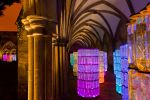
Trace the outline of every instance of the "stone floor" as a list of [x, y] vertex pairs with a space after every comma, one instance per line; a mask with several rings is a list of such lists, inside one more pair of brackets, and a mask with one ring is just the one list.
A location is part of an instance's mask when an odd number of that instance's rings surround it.
[[6, 63], [4, 62], [0, 62], [0, 69], [1, 67], [0, 72], [0, 100], [18, 100], [17, 97], [17, 85], [18, 81], [17, 66], [17, 62]]
[[76, 80], [77, 82], [77, 77], [74, 77], [71, 70], [69, 70], [69, 100], [121, 100], [121, 95], [117, 94], [115, 90], [115, 78], [114, 74], [110, 73], [112, 72], [108, 72], [106, 73], [105, 82], [101, 84], [100, 85], [100, 96], [97, 97], [93, 99], [85, 98], [81, 98], [83, 97], [78, 96], [76, 88], [77, 87]]
[[[77, 77], [74, 77], [72, 71], [73, 70], [69, 70], [69, 86], [68, 84], [69, 92], [69, 98], [65, 99], [62, 100], [121, 100], [121, 95], [117, 94], [115, 90], [115, 78], [114, 74], [110, 73], [112, 72], [108, 72], [106, 73], [105, 82], [102, 84], [100, 84], [100, 96], [97, 97], [93, 99], [83, 98], [79, 96], [78, 96], [76, 88], [77, 87], [76, 80], [77, 82]], [[0, 74], [0, 100], [17, 100], [17, 83], [18, 81], [17, 76], [18, 78], [17, 73], [17, 62], [13, 63], [2, 63], [1, 61], [0, 66], [1, 67]]]

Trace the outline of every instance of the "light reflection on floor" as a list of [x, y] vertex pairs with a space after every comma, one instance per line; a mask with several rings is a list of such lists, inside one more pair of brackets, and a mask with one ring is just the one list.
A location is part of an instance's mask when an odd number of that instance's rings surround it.
[[[128, 73], [129, 74], [125, 73], [123, 75], [124, 80], [122, 86], [122, 95], [119, 95], [116, 91], [116, 82], [115, 75], [109, 72], [108, 71], [105, 78], [105, 82], [102, 84], [100, 84], [100, 96], [96, 98], [90, 99], [85, 98], [81, 98], [81, 97], [77, 95], [77, 93], [76, 86], [77, 88], [76, 80], [77, 80], [75, 76], [74, 78], [72, 71], [70, 71], [69, 76], [69, 98], [66, 100], [150, 100], [150, 74], [141, 73], [133, 69], [130, 69]], [[128, 86], [127, 84], [128, 82]], [[129, 77], [126, 77], [127, 76]]]

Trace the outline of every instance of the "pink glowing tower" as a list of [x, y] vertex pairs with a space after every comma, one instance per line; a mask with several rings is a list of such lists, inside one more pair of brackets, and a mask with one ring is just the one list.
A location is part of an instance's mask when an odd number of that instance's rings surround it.
[[97, 49], [79, 49], [78, 52], [78, 73], [77, 88], [78, 94], [79, 96], [89, 98], [96, 97], [100, 94], [99, 85], [99, 50]]

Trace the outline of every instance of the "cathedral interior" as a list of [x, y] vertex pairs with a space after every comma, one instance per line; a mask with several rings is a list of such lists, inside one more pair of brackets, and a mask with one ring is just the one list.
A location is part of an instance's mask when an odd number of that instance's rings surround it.
[[150, 0], [0, 0], [0, 68], [1, 66], [0, 75], [0, 100], [150, 100], [150, 21]]

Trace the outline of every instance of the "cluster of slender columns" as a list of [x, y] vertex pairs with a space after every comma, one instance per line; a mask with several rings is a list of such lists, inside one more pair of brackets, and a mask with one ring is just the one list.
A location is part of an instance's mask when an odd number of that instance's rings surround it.
[[53, 43], [52, 40], [52, 33], [50, 34], [46, 33], [49, 31], [46, 31], [48, 23], [48, 19], [45, 18], [40, 16], [35, 16], [31, 15], [33, 16], [27, 16], [27, 18], [22, 20], [23, 24], [25, 25], [25, 29], [27, 30], [29, 34], [27, 35], [28, 39], [28, 100], [52, 100], [61, 99], [67, 97], [67, 80], [68, 58], [68, 54], [66, 50], [66, 44], [64, 41], [60, 41], [60, 39], [54, 39]]
[[28, 47], [29, 45], [28, 50], [28, 60], [29, 58], [28, 65], [29, 63], [28, 68], [29, 68], [28, 71], [28, 100], [45, 100], [46, 81], [45, 76], [46, 71], [45, 71], [47, 66], [44, 65], [46, 65], [45, 58], [45, 53], [44, 55], [45, 51], [45, 42], [44, 44], [45, 37], [43, 35], [39, 34], [35, 34], [28, 36], [28, 44], [29, 42]]
[[28, 16], [27, 18], [22, 20], [25, 26], [25, 28], [29, 33], [27, 37], [28, 37], [28, 100], [51, 100], [51, 85], [52, 77], [51, 73], [52, 69], [51, 64], [51, 55], [52, 51], [51, 44], [51, 34], [48, 34], [46, 30], [48, 19], [38, 16]]
[[33, 40], [34, 42], [33, 37], [32, 35], [28, 35], [28, 100], [34, 100], [34, 45], [33, 42], [34, 44]]
[[52, 76], [53, 74], [53, 84], [52, 82], [53, 90], [54, 90], [53, 93], [53, 99], [58, 99], [67, 97], [67, 89], [68, 91], [67, 87], [68, 83], [67, 80], [67, 76], [68, 62], [67, 64], [68, 60], [68, 54], [66, 50], [65, 42], [59, 42], [59, 40], [54, 40], [52, 46], [52, 55], [53, 53], [52, 57], [53, 61], [52, 60], [53, 64], [52, 62], [53, 67], [52, 72], [53, 72]]

